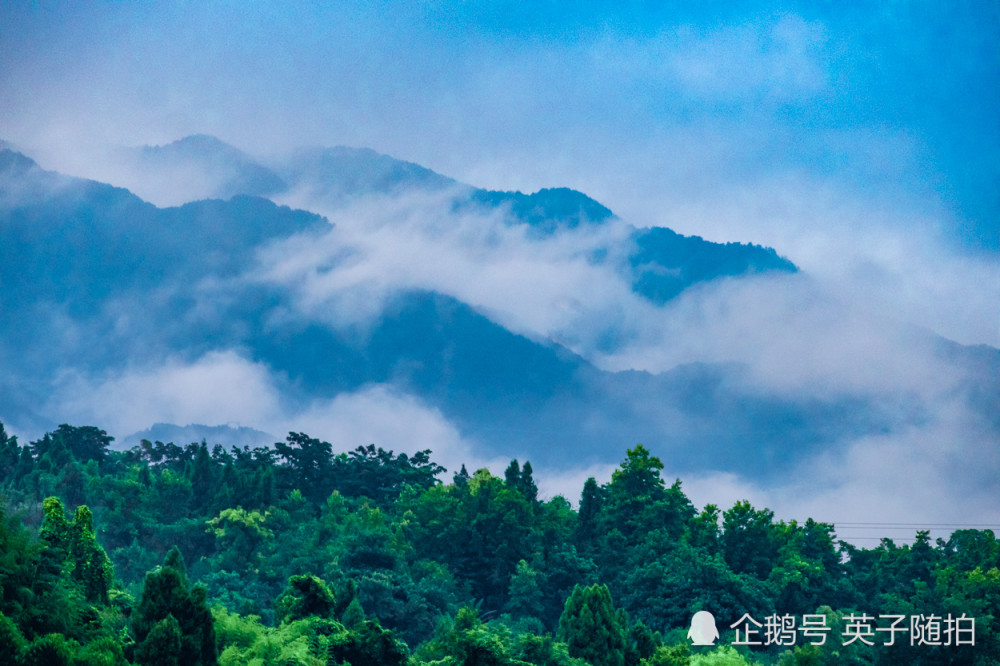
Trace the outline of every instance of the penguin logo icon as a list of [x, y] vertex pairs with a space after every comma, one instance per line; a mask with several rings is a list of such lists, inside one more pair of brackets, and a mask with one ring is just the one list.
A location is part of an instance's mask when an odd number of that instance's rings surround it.
[[692, 640], [692, 644], [698, 646], [712, 646], [719, 637], [719, 632], [718, 632], [713, 614], [707, 611], [698, 611], [692, 618], [691, 625], [687, 637]]

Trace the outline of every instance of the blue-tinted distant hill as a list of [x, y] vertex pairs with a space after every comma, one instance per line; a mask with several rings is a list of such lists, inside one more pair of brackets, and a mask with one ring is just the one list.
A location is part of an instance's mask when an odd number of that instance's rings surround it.
[[72, 178], [43, 170], [27, 156], [0, 149], [0, 211], [4, 241], [0, 246], [0, 279], [5, 287], [0, 297], [7, 308], [20, 299], [30, 303], [43, 296], [70, 303], [105, 298], [115, 291], [143, 286], [151, 289], [167, 279], [196, 279], [205, 275], [226, 276], [245, 269], [255, 249], [268, 241], [310, 229], [321, 230], [329, 226], [320, 216], [279, 206], [266, 199], [238, 195], [228, 201], [206, 200], [162, 210], [138, 198], [127, 190], [88, 180]]
[[148, 428], [128, 435], [113, 443], [113, 448], [126, 449], [139, 444], [145, 439], [151, 442], [172, 442], [181, 446], [204, 441], [220, 445], [227, 448], [248, 446], [252, 448], [259, 446], [267, 446], [284, 439], [255, 429], [236, 425], [207, 426], [198, 424], [189, 424], [185, 426], [161, 423], [157, 423]]

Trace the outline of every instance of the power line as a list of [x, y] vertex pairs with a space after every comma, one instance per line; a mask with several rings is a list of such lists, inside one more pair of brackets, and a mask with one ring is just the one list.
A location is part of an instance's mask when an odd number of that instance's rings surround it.
[[955, 529], [1000, 529], [1000, 524], [996, 523], [898, 523], [886, 522], [882, 523], [868, 522], [830, 522], [836, 528], [865, 529], [903, 529], [926, 530]]
[[[864, 540], [868, 540], [881, 541], [887, 537], [859, 536], [850, 535], [842, 536], [838, 536], [838, 540], [849, 541]], [[897, 538], [893, 539], [894, 543], [903, 541], [903, 538]]]
[[[862, 521], [840, 522], [832, 521], [828, 523], [834, 527], [834, 535], [837, 540], [844, 541], [880, 541], [888, 539], [901, 545], [907, 545], [915, 542], [916, 537], [912, 532], [921, 531], [952, 531], [960, 529], [971, 529], [1000, 531], [1000, 523], [908, 523], [885, 521], [880, 522], [868, 521]], [[870, 532], [875, 530], [885, 532], [880, 536], [872, 536]], [[906, 535], [898, 533], [904, 530], [910, 533]], [[842, 528], [846, 533], [839, 533]]]
[[837, 527], [847, 527], [865, 529], [883, 529], [887, 528], [896, 529], [912, 528], [917, 529], [936, 529], [957, 528], [1000, 529], [1000, 523], [896, 523], [884, 522], [886, 523], [831, 522], [831, 524]]

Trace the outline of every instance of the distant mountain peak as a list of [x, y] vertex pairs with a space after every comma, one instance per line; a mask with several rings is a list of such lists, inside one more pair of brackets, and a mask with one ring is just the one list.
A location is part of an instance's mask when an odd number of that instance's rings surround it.
[[471, 204], [486, 206], [508, 206], [512, 217], [544, 233], [551, 233], [561, 226], [574, 228], [582, 224], [601, 223], [612, 217], [612, 211], [584, 193], [565, 187], [543, 188], [532, 194], [525, 194], [519, 191], [496, 191], [480, 189], [474, 190], [470, 197]]
[[237, 149], [213, 135], [202, 133], [195, 133], [181, 138], [171, 143], [176, 144], [205, 145], [209, 146], [223, 146], [237, 150]]
[[[191, 189], [187, 201], [208, 198], [219, 198], [226, 199], [238, 195], [269, 197], [288, 189], [287, 183], [272, 170], [262, 165], [245, 152], [211, 135], [195, 134], [161, 146], [146, 146], [133, 150], [131, 158], [141, 173], [144, 183], [151, 181], [167, 184], [174, 183], [184, 183]], [[175, 204], [185, 202], [169, 196], [167, 203]]]
[[40, 169], [39, 165], [32, 159], [8, 146], [11, 146], [5, 142], [0, 142], [0, 172], [8, 174], [22, 172], [26, 172], [32, 169]]
[[204, 134], [193, 134], [164, 145], [143, 145], [140, 150], [150, 155], [177, 153], [193, 157], [204, 157], [212, 155], [239, 159], [247, 161], [253, 160], [241, 150], [212, 135]]

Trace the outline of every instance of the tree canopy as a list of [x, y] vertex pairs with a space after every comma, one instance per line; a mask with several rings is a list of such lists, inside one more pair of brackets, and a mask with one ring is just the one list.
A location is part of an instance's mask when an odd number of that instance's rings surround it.
[[[124, 452], [110, 449], [111, 438], [99, 428], [64, 426], [24, 445], [0, 427], [0, 664], [50, 664], [538, 664], [565, 666], [659, 666], [667, 664], [996, 663], [1000, 660], [1000, 542], [991, 530], [963, 529], [935, 542], [921, 530], [908, 545], [887, 540], [867, 549], [837, 540], [835, 524], [778, 521], [772, 511], [741, 501], [724, 510], [710, 504], [698, 510], [684, 494], [680, 480], [664, 481], [665, 464], [643, 444], [629, 449], [606, 483], [587, 479], [577, 503], [540, 493], [530, 461], [511, 460], [501, 478], [486, 469], [446, 474], [426, 450], [408, 456], [370, 445], [337, 453], [333, 444], [296, 432], [271, 447], [225, 449], [202, 441], [183, 445], [146, 441]], [[976, 645], [844, 642], [862, 614], [937, 622], [940, 632], [974, 620]], [[746, 618], [821, 618], [830, 633], [825, 643], [734, 645], [733, 625]], [[713, 612], [721, 636], [715, 649], [689, 645], [686, 631], [694, 613]]]

